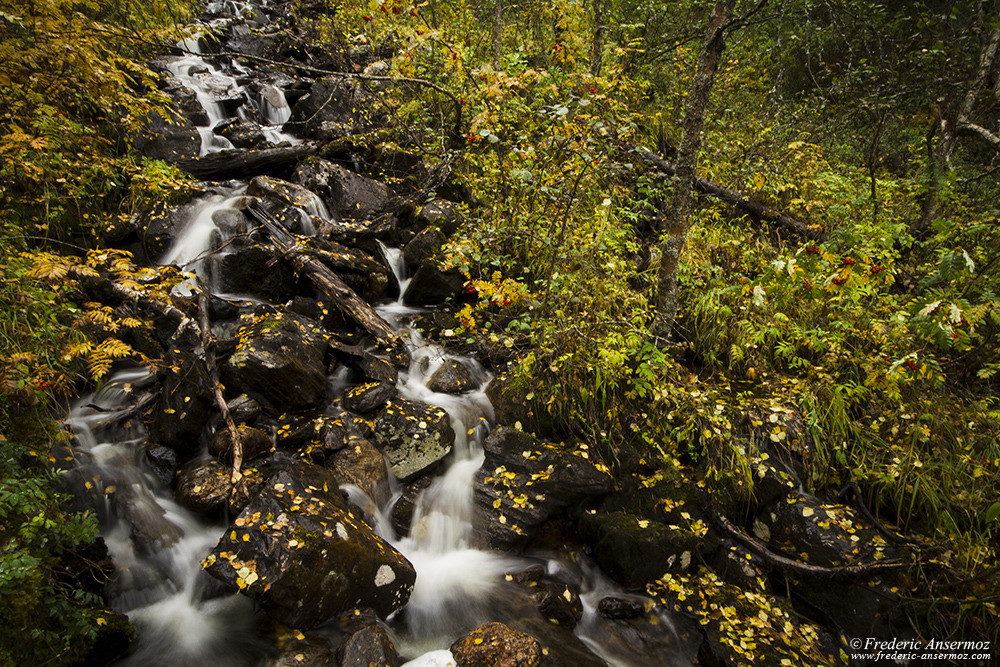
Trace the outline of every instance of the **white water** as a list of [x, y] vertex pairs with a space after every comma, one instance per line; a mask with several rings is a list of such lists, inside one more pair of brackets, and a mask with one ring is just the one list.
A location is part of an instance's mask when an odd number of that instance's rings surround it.
[[[129, 657], [120, 664], [138, 667], [185, 664], [244, 665], [250, 653], [260, 652], [252, 601], [236, 594], [204, 600], [204, 592], [213, 582], [201, 571], [200, 562], [216, 544], [225, 526], [208, 524], [175, 503], [157, 479], [142, 469], [140, 462], [146, 438], [141, 426], [123, 427], [115, 422], [133, 397], [132, 385], [150, 377], [145, 369], [117, 373], [92, 395], [81, 399], [65, 420], [75, 436], [75, 453], [79, 471], [88, 480], [109, 552], [117, 570], [107, 590], [112, 608], [127, 614], [139, 630], [139, 639]], [[138, 532], [116, 516], [124, 511], [133, 523], [138, 520], [150, 529]], [[116, 493], [126, 496], [117, 505], [128, 509], [115, 511]], [[160, 536], [150, 545], [142, 535]], [[233, 651], [233, 644], [248, 649]]]

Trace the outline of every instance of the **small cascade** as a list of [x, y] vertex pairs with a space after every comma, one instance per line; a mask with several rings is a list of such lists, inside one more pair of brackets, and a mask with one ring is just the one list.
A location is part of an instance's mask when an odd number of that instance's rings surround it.
[[245, 665], [262, 652], [252, 601], [229, 595], [219, 597], [216, 583], [201, 570], [200, 561], [216, 543], [224, 526], [207, 524], [172, 500], [170, 489], [142, 467], [142, 455], [146, 440], [144, 429], [123, 418], [137, 394], [135, 386], [151, 376], [146, 369], [118, 372], [95, 393], [79, 400], [65, 421], [75, 435], [74, 453], [79, 465], [76, 470], [87, 479], [105, 540], [118, 572], [105, 589], [113, 608], [126, 614], [139, 629], [139, 641], [122, 665], [135, 666], [190, 664]]

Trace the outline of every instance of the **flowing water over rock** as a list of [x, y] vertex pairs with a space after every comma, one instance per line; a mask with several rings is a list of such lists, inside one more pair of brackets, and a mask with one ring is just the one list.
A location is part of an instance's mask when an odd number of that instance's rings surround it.
[[[323, 367], [326, 343], [321, 343], [316, 362], [326, 378], [305, 418], [305, 439], [326, 444], [294, 449], [300, 423], [269, 406], [280, 387], [261, 387], [250, 380], [238, 403], [272, 438], [272, 446], [235, 487], [207, 449], [213, 433], [226, 427], [209, 416], [187, 435], [189, 455], [180, 473], [190, 506], [213, 508], [200, 516], [176, 503], [170, 484], [177, 467], [164, 462], [177, 454], [158, 445], [138, 418], [161, 384], [145, 370], [123, 370], [78, 404], [66, 420], [75, 435], [76, 468], [70, 474], [98, 512], [117, 573], [106, 589], [109, 602], [137, 625], [140, 636], [122, 665], [210, 665], [277, 664], [274, 625], [247, 595], [272, 612], [279, 587], [301, 585], [287, 573], [317, 564], [289, 561], [267, 576], [265, 565], [236, 554], [245, 544], [279, 532], [253, 532], [255, 501], [294, 513], [301, 504], [319, 505], [336, 524], [314, 523], [330, 541], [366, 529], [357, 516], [371, 524], [370, 551], [398, 550], [417, 573], [407, 604], [387, 619], [398, 651], [415, 665], [449, 664], [451, 643], [482, 625], [497, 620], [537, 637], [551, 664], [644, 664], [654, 637], [657, 665], [691, 662], [666, 616], [646, 613], [646, 598], [624, 595], [582, 556], [542, 554], [510, 556], [491, 550], [477, 534], [475, 485], [487, 456], [483, 444], [493, 425], [493, 408], [484, 390], [493, 377], [475, 358], [454, 355], [425, 338], [413, 322], [424, 310], [403, 303], [411, 281], [400, 247], [390, 247], [355, 223], [338, 223], [315, 194], [296, 195], [289, 184], [255, 180], [252, 184], [229, 184], [194, 202], [161, 263], [193, 271], [231, 313], [213, 323], [213, 332], [222, 339], [257, 327], [277, 341], [260, 362], [273, 368], [281, 353], [302, 360], [313, 322], [332, 317], [322, 302], [293, 300], [283, 307], [255, 289], [237, 299], [220, 292], [227, 265], [223, 260], [257, 244], [244, 211], [253, 199], [291, 209], [298, 234], [316, 234], [316, 227], [336, 228], [333, 238], [359, 238], [391, 275], [400, 296], [376, 308], [405, 341], [410, 363], [397, 371], [383, 359], [342, 343], [353, 361]], [[233, 120], [258, 124], [268, 142], [297, 144], [301, 141], [279, 129], [293, 116], [279, 81], [263, 84], [254, 95], [243, 82], [247, 70], [235, 62], [210, 64], [200, 53], [198, 36], [179, 45], [188, 53], [168, 60], [168, 71], [196, 96], [209, 122], [201, 128], [201, 156], [233, 148], [233, 142], [215, 131]], [[625, 635], [597, 611], [609, 595], [656, 622]], [[368, 462], [375, 451], [375, 468], [340, 484], [345, 500], [320, 464], [344, 455]], [[281, 548], [304, 557], [318, 548], [303, 536], [312, 534], [292, 516], [281, 525]], [[199, 400], [211, 405], [211, 391], [186, 385], [184, 378], [175, 382], [181, 421]], [[359, 636], [343, 621], [320, 622], [315, 631], [335, 648], [341, 635]], [[372, 563], [376, 589], [401, 583], [401, 567]], [[420, 451], [421, 463], [411, 474], [393, 460], [396, 446]], [[213, 2], [210, 11], [237, 21], [247, 5]], [[357, 411], [382, 410], [370, 420], [343, 412], [350, 393]], [[315, 624], [308, 608], [288, 611], [306, 627]], [[585, 491], [537, 515], [542, 520], [591, 491]], [[443, 410], [437, 451], [430, 446], [437, 410]], [[205, 574], [202, 559], [210, 569], [225, 568], [227, 586]], [[254, 586], [268, 576], [287, 578], [273, 588]], [[396, 428], [398, 418], [420, 423], [400, 425], [400, 438], [378, 430]], [[190, 280], [177, 293], [192, 296], [201, 288]], [[371, 406], [351, 391], [376, 391]], [[341, 249], [320, 246], [336, 262]], [[232, 356], [227, 367], [238, 379], [240, 371]], [[289, 499], [284, 492], [294, 487], [298, 495]], [[399, 454], [409, 465], [413, 454]]]

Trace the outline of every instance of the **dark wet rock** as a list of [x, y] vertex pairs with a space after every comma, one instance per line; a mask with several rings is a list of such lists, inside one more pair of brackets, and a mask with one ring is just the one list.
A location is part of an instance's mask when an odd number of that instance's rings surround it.
[[403, 258], [407, 267], [412, 270], [437, 258], [446, 240], [445, 235], [438, 229], [430, 227], [419, 233], [404, 246], [402, 253]]
[[238, 245], [229, 252], [211, 257], [212, 274], [217, 278], [220, 291], [232, 294], [245, 294], [272, 301], [284, 301], [292, 295], [295, 287], [295, 276], [288, 264], [276, 256], [273, 251], [258, 245]]
[[896, 550], [886, 545], [885, 540], [863, 521], [858, 518], [851, 509], [843, 505], [823, 503], [817, 498], [803, 494], [795, 493], [771, 505], [760, 513], [753, 529], [757, 537], [812, 564], [824, 566], [855, 564], [861, 559], [879, 552], [885, 557], [896, 556]]
[[239, 306], [229, 301], [213, 295], [209, 297], [208, 310], [209, 318], [211, 323], [233, 320], [239, 315]]
[[214, 404], [214, 395], [209, 377], [201, 361], [192, 355], [185, 353], [176, 357], [168, 367], [153, 415], [151, 433], [153, 440], [176, 450], [182, 461], [198, 452], [200, 436], [211, 415]]
[[559, 625], [539, 616], [508, 620], [507, 625], [516, 630], [525, 633], [535, 638], [541, 646], [541, 656], [538, 667], [606, 667], [607, 663], [598, 657], [572, 632]]
[[197, 157], [201, 149], [201, 137], [198, 130], [190, 120], [183, 116], [168, 121], [159, 114], [151, 111], [143, 120], [141, 129], [130, 135], [129, 142], [135, 152], [147, 158], [169, 161], [174, 161], [187, 157]]
[[714, 545], [695, 532], [653, 521], [622, 512], [607, 513], [588, 512], [581, 517], [579, 526], [582, 537], [593, 546], [596, 560], [609, 576], [627, 588], [638, 589], [668, 573], [680, 573], [689, 571], [698, 565], [700, 555]]
[[105, 488], [112, 512], [128, 526], [133, 540], [145, 553], [155, 554], [174, 545], [182, 536], [182, 531], [166, 518], [164, 509], [159, 505], [146, 488], [131, 484], [123, 484]]
[[178, 234], [182, 229], [188, 217], [188, 207], [170, 207], [158, 200], [149, 211], [140, 216], [137, 226], [142, 248], [146, 257], [150, 262], [154, 262], [162, 257], [172, 246]]
[[537, 566], [512, 576], [512, 581], [526, 590], [534, 601], [541, 615], [545, 618], [571, 631], [581, 620], [583, 613], [583, 605], [576, 587], [548, 576], [542, 566]]
[[617, 664], [638, 665], [642, 664], [675, 667], [685, 667], [698, 664], [698, 656], [704, 640], [697, 623], [676, 614], [667, 620], [656, 612], [642, 613], [634, 616], [623, 618], [598, 617], [588, 629], [589, 635], [597, 641], [610, 659], [615, 660]]
[[313, 465], [300, 462], [268, 479], [257, 497], [253, 498], [203, 564], [207, 571], [257, 601], [272, 618], [290, 627], [311, 628], [349, 610], [369, 605], [383, 617], [401, 607], [409, 597], [416, 575], [408, 561], [352, 514], [337, 490], [337, 480], [330, 472]]
[[174, 80], [163, 90], [173, 99], [178, 111], [193, 125], [199, 127], [207, 127], [210, 122], [209, 117], [194, 91]]
[[383, 122], [375, 93], [358, 82], [334, 76], [330, 76], [315, 81], [310, 88], [309, 93], [298, 100], [292, 108], [291, 121], [301, 135], [325, 142], [331, 141], [367, 130]]
[[751, 553], [742, 546], [729, 540], [723, 540], [719, 548], [706, 557], [707, 563], [723, 580], [744, 590], [760, 592], [768, 592], [770, 588], [767, 579], [767, 564], [758, 556]]
[[396, 218], [390, 214], [384, 214], [370, 220], [358, 220], [318, 221], [316, 225], [317, 236], [352, 247], [361, 249], [373, 256], [377, 256], [381, 253], [379, 242], [394, 244], [397, 234]]
[[247, 189], [247, 196], [260, 198], [264, 200], [271, 200], [288, 206], [297, 207], [315, 214], [316, 210], [316, 201], [317, 195], [301, 185], [276, 178], [265, 176], [256, 176], [250, 182]]
[[798, 480], [807, 478], [807, 463], [814, 455], [814, 445], [807, 432], [805, 422], [800, 413], [792, 407], [782, 406], [769, 410], [749, 411], [737, 422], [735, 430], [742, 437], [752, 443], [756, 443], [761, 451], [768, 454], [767, 462], [770, 466], [789, 473], [798, 487]]
[[396, 386], [381, 382], [372, 382], [355, 386], [345, 392], [343, 400], [344, 407], [352, 411], [362, 413], [370, 413], [384, 408], [389, 401], [397, 396], [398, 392]]
[[91, 627], [95, 633], [93, 640], [83, 656], [74, 656], [79, 660], [78, 665], [104, 665], [113, 664], [119, 658], [126, 654], [136, 636], [136, 630], [126, 615], [107, 609], [102, 609], [93, 613], [90, 617]]
[[462, 363], [455, 359], [448, 359], [428, 379], [427, 386], [431, 391], [443, 393], [456, 394], [476, 388], [477, 384], [468, 368]]
[[229, 497], [229, 508], [232, 515], [239, 515], [253, 498], [257, 496], [270, 477], [293, 465], [293, 461], [287, 457], [271, 456], [265, 459], [257, 461], [241, 469], [241, 477], [233, 487]]
[[522, 429], [543, 437], [553, 436], [553, 421], [542, 402], [534, 400], [534, 395], [525, 379], [515, 377], [507, 372], [494, 377], [486, 388], [485, 392], [493, 407], [497, 425], [514, 426], [520, 422]]
[[[255, 459], [268, 453], [273, 445], [270, 436], [260, 429], [241, 424], [236, 427], [237, 433], [242, 449], [242, 460], [249, 463]], [[224, 424], [214, 434], [209, 445], [209, 453], [224, 463], [233, 464], [234, 448], [232, 433]]]
[[[855, 565], [898, 557], [898, 550], [886, 544], [881, 535], [846, 506], [822, 502], [811, 496], [793, 493], [760, 512], [753, 529], [758, 538], [769, 543], [771, 547], [814, 565], [827, 566]], [[862, 583], [837, 581], [802, 579], [795, 586], [799, 593], [830, 616], [839, 627], [852, 636], [897, 637], [907, 626], [898, 597], [890, 588], [896, 585], [891, 575], [883, 575]]]
[[360, 373], [362, 377], [368, 380], [382, 382], [395, 386], [398, 380], [398, 371], [392, 363], [385, 359], [374, 355], [369, 352], [365, 352], [361, 358], [356, 360], [352, 360], [351, 365]]
[[408, 305], [417, 306], [429, 306], [441, 304], [461, 294], [466, 281], [466, 276], [456, 269], [451, 269], [443, 271], [434, 266], [424, 264], [416, 271], [403, 296], [403, 302]]
[[407, 486], [400, 497], [395, 502], [390, 513], [390, 518], [394, 531], [400, 535], [410, 535], [412, 521], [414, 516], [416, 500], [421, 493], [430, 486], [434, 479], [430, 474], [418, 478]]
[[232, 419], [238, 424], [243, 423], [249, 424], [257, 420], [262, 415], [262, 408], [259, 402], [244, 393], [226, 403]]
[[258, 148], [267, 142], [266, 138], [260, 125], [237, 118], [233, 118], [224, 121], [214, 128], [216, 134], [229, 140], [235, 148], [248, 149]]
[[212, 215], [212, 221], [220, 231], [228, 235], [233, 235], [243, 233], [248, 230], [248, 220], [242, 209], [226, 208], [215, 211]]
[[451, 645], [451, 651], [459, 667], [535, 667], [541, 663], [542, 651], [538, 640], [527, 634], [517, 631], [502, 623], [495, 622], [480, 626], [467, 636], [458, 640]]
[[395, 648], [386, 631], [381, 625], [374, 624], [363, 628], [352, 634], [338, 652], [342, 665], [353, 665], [371, 667], [398, 667], [401, 663]]
[[375, 417], [374, 432], [375, 443], [388, 458], [392, 472], [398, 480], [407, 482], [434, 468], [451, 450], [455, 437], [447, 414], [441, 408], [396, 398]]
[[231, 468], [216, 460], [202, 462], [194, 461], [184, 466], [179, 473], [175, 493], [175, 497], [178, 503], [194, 512], [205, 515], [218, 515], [225, 509], [233, 486], [231, 480]]
[[645, 604], [640, 600], [633, 598], [625, 598], [608, 596], [599, 601], [597, 609], [598, 613], [605, 618], [615, 620], [634, 618], [645, 614], [646, 610]]
[[178, 459], [177, 454], [172, 448], [156, 445], [148, 445], [144, 450], [144, 461], [149, 470], [160, 482], [166, 486], [170, 486], [176, 476], [178, 465]]
[[326, 383], [324, 359], [327, 342], [317, 326], [301, 316], [289, 314], [279, 314], [265, 317], [246, 316], [240, 320], [241, 332], [236, 350], [223, 367], [223, 375], [227, 383], [255, 398], [271, 408], [277, 414], [308, 409], [319, 405], [326, 396]]
[[320, 249], [313, 256], [327, 267], [339, 274], [343, 281], [367, 302], [375, 302], [385, 294], [388, 283], [389, 270], [383, 262], [376, 260], [369, 254], [361, 250], [346, 247], [338, 243], [317, 239], [316, 243]]
[[753, 483], [753, 498], [758, 507], [768, 506], [781, 499], [798, 488], [799, 484], [795, 476], [781, 463], [771, 459], [766, 453], [761, 456], [749, 457], [749, 461]]
[[492, 432], [484, 442], [485, 460], [475, 479], [475, 529], [478, 541], [498, 550], [510, 550], [523, 546], [535, 536], [542, 523], [559, 512], [587, 498], [609, 492], [613, 485], [613, 479], [606, 469], [591, 462], [585, 445], [546, 444], [529, 434], [501, 426]]
[[297, 168], [292, 177], [295, 182], [314, 192], [324, 201], [332, 215], [338, 218], [363, 218], [384, 207], [392, 193], [385, 184], [354, 173], [335, 163], [316, 157], [310, 157]]
[[442, 199], [437, 199], [423, 206], [416, 216], [416, 222], [418, 226], [438, 229], [446, 236], [450, 236], [456, 232], [461, 222], [452, 203]]
[[307, 639], [300, 640], [293, 637], [280, 647], [279, 654], [266, 664], [267, 667], [338, 667], [342, 664], [337, 660], [336, 653], [330, 647], [323, 637], [314, 639], [307, 637]]
[[384, 458], [380, 451], [365, 438], [352, 438], [347, 445], [334, 452], [325, 465], [334, 472], [341, 484], [353, 484], [366, 493], [369, 497], [381, 502], [388, 500], [389, 490], [389, 476]]

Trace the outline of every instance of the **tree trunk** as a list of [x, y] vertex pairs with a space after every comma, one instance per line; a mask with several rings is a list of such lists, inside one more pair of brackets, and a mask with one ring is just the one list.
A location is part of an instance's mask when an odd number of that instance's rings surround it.
[[590, 66], [590, 72], [592, 76], [599, 77], [602, 67], [603, 45], [603, 33], [605, 29], [603, 14], [603, 0], [594, 0], [594, 30], [592, 48], [592, 54]]
[[668, 236], [662, 245], [656, 290], [656, 313], [651, 332], [660, 344], [667, 343], [672, 332], [677, 310], [677, 270], [688, 227], [698, 155], [701, 144], [701, 134], [708, 103], [722, 53], [725, 47], [725, 34], [737, 0], [717, 0], [699, 59], [695, 76], [687, 100], [670, 204], [662, 227]]
[[495, 71], [499, 70], [499, 64], [502, 46], [502, 22], [503, 0], [495, 0], [495, 7], [494, 12], [492, 33], [493, 51], [493, 68]]
[[[915, 226], [915, 235], [922, 236], [928, 232], [940, 209], [940, 194], [950, 169], [950, 165], [960, 132], [971, 132], [983, 136], [975, 129], [980, 127], [970, 122], [975, 103], [982, 89], [988, 81], [995, 64], [1000, 43], [1000, 26], [991, 32], [987, 41], [981, 49], [978, 68], [953, 122], [944, 116], [942, 111], [939, 120], [928, 134], [928, 186], [920, 217]], [[932, 142], [936, 133], [937, 143]]]

